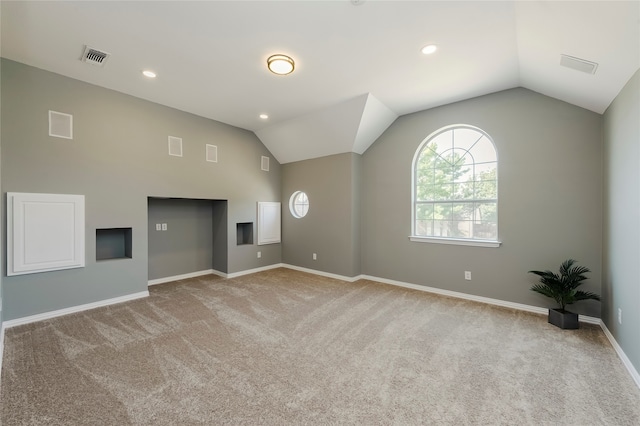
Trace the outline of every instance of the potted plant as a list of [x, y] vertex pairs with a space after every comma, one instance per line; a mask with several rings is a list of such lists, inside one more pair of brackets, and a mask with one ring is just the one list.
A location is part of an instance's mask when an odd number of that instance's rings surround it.
[[578, 329], [578, 314], [572, 313], [566, 310], [566, 306], [581, 300], [600, 300], [600, 296], [594, 293], [577, 289], [587, 278], [585, 274], [591, 271], [586, 267], [575, 265], [576, 261], [572, 259], [568, 259], [561, 264], [558, 274], [548, 270], [544, 271], [539, 271], [533, 270], [528, 272], [540, 276], [539, 283], [532, 286], [531, 290], [552, 298], [558, 303], [559, 308], [555, 309], [549, 309], [548, 322], [563, 329]]

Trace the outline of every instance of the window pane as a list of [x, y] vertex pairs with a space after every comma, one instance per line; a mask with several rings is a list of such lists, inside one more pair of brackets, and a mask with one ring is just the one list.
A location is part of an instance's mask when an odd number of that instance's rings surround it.
[[474, 203], [456, 203], [452, 205], [452, 219], [455, 220], [469, 220], [469, 221], [473, 219], [474, 209]]
[[454, 134], [454, 143], [457, 148], [461, 148], [467, 150], [471, 149], [471, 147], [481, 138], [485, 136], [483, 134], [474, 129], [464, 128], [458, 128], [453, 130]]
[[475, 183], [475, 199], [481, 200], [486, 199], [497, 199], [497, 186], [496, 181], [480, 181]]
[[475, 218], [474, 219], [478, 222], [497, 222], [497, 205], [494, 201], [494, 203], [477, 203], [475, 211]]
[[474, 145], [471, 151], [472, 154], [476, 163], [481, 163], [497, 161], [495, 149], [493, 144], [487, 137], [483, 137]]
[[443, 184], [439, 186], [433, 186], [433, 196], [432, 200], [442, 201], [445, 200], [449, 200], [453, 199], [454, 189], [454, 184]]
[[416, 201], [432, 201], [437, 199], [437, 194], [441, 191], [439, 187], [432, 185], [425, 185], [417, 188]]
[[433, 225], [433, 232], [432, 236], [441, 237], [451, 237], [451, 229], [452, 225], [450, 220], [434, 220]]
[[434, 171], [432, 165], [430, 168], [426, 168], [418, 169], [416, 175], [417, 184], [420, 186], [427, 185], [433, 185], [435, 182], [435, 176]]
[[432, 236], [433, 230], [433, 221], [429, 220], [416, 220], [416, 227], [415, 231], [417, 236]]
[[443, 152], [453, 148], [453, 133], [450, 131], [446, 131], [437, 135], [429, 142], [428, 146], [435, 152], [439, 154], [443, 153]]
[[295, 204], [295, 208], [294, 206], [296, 212], [299, 217], [303, 217], [307, 214], [308, 208], [308, 204]]
[[450, 149], [440, 154], [440, 158], [450, 167], [457, 163], [460, 159], [461, 156], [460, 153], [452, 149]]
[[433, 217], [437, 220], [445, 220], [447, 221], [451, 219], [452, 209], [450, 203], [435, 203], [434, 206], [434, 212]]
[[480, 164], [476, 163], [474, 167], [475, 171], [475, 180], [495, 180], [497, 176], [497, 162], [491, 162], [489, 163], [482, 163]]
[[474, 191], [474, 183], [470, 181], [465, 183], [459, 183], [454, 185], [454, 194], [453, 199], [460, 200], [472, 200]]
[[466, 221], [460, 220], [458, 221], [452, 221], [451, 237], [460, 238], [472, 238], [472, 221]]
[[[473, 180], [474, 173], [474, 169], [473, 164], [467, 164], [460, 162], [452, 166], [452, 174], [454, 182], [465, 182]], [[465, 158], [471, 158], [468, 154]]]
[[434, 212], [434, 208], [433, 204], [417, 204], [416, 207], [416, 219], [419, 220], [429, 220], [433, 219]]

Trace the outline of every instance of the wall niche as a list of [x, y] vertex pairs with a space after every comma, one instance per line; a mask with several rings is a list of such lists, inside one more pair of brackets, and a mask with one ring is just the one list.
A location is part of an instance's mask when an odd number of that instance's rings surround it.
[[132, 228], [103, 228], [101, 229], [96, 229], [96, 261], [102, 261], [107, 260], [132, 258]]

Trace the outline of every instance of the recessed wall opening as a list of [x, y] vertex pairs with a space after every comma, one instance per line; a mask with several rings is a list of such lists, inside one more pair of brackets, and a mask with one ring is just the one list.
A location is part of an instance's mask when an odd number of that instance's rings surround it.
[[178, 277], [195, 273], [205, 273], [215, 271], [226, 273], [228, 259], [227, 200], [219, 200], [183, 198], [148, 197], [148, 277], [149, 281], [172, 277]]
[[101, 229], [96, 229], [96, 261], [119, 259], [128, 259], [132, 258], [132, 228], [103, 228]]
[[237, 223], [236, 228], [237, 226], [237, 245], [253, 245], [253, 222], [247, 222], [245, 223]]

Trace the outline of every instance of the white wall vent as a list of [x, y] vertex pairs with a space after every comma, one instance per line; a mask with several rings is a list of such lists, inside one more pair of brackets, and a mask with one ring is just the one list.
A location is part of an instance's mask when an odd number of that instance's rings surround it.
[[182, 145], [182, 138], [174, 137], [169, 135], [168, 140], [169, 155], [174, 156], [182, 157], [183, 156]]
[[110, 57], [110, 53], [105, 52], [91, 47], [86, 45], [85, 45], [81, 60], [82, 61], [96, 66], [103, 67], [106, 61]]
[[68, 139], [73, 139], [73, 116], [69, 114], [49, 110], [49, 136]]
[[595, 74], [597, 69], [598, 65], [597, 63], [574, 57], [562, 54], [561, 53], [560, 65], [565, 67], [586, 73], [591, 74]]
[[263, 156], [261, 158], [261, 170], [265, 171], [269, 171], [269, 157]]
[[217, 150], [217, 146], [208, 144], [206, 144], [206, 161], [209, 162], [217, 162], [218, 160]]

